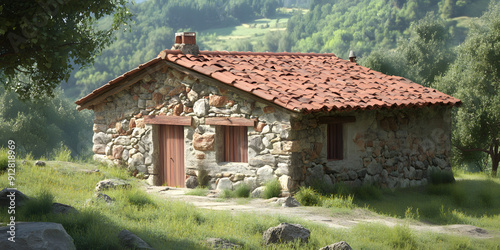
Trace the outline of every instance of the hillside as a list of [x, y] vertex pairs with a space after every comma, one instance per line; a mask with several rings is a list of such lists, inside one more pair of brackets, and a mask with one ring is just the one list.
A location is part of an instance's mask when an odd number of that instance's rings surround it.
[[[463, 23], [471, 17], [479, 16], [488, 6], [488, 0], [472, 1], [443, 0], [439, 1], [413, 0], [365, 0], [313, 1], [304, 0], [290, 1], [267, 0], [221, 1], [186, 1], [149, 0], [129, 7], [134, 14], [134, 22], [126, 32], [117, 34], [116, 41], [97, 58], [93, 66], [83, 69], [75, 70], [68, 83], [62, 85], [67, 97], [75, 98], [81, 97], [108, 81], [154, 57], [162, 50], [171, 47], [173, 43], [173, 36], [176, 31], [196, 31], [201, 49], [211, 50], [256, 51], [332, 52], [346, 59], [349, 50], [355, 50], [359, 58], [367, 56], [374, 50], [395, 48], [398, 40], [408, 36], [410, 24], [422, 18], [429, 12], [434, 12], [446, 18], [448, 27], [456, 40], [455, 44], [464, 39], [466, 28]], [[104, 26], [110, 22], [109, 18], [100, 23]], [[310, 6], [310, 9], [298, 9], [305, 6]]]

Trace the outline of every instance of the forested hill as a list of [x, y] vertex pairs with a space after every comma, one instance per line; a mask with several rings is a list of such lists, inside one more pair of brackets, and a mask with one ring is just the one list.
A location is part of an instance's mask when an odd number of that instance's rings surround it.
[[[97, 58], [93, 66], [75, 71], [67, 84], [62, 84], [67, 96], [74, 98], [87, 94], [99, 86], [133, 68], [157, 56], [160, 51], [169, 48], [173, 45], [174, 33], [178, 31], [198, 31], [210, 28], [232, 26], [252, 20], [258, 17], [269, 17], [274, 16], [280, 2], [279, 0], [192, 0], [188, 1], [182, 0], [150, 0], [130, 6], [130, 11], [134, 14], [133, 23], [127, 31], [117, 34], [116, 41]], [[100, 25], [105, 26], [112, 22], [111, 18], [103, 19]]]
[[[337, 0], [218, 0], [211, 1], [201, 0], [186, 1], [179, 0], [149, 0], [130, 7], [134, 15], [134, 22], [127, 32], [118, 34], [116, 41], [97, 58], [93, 66], [75, 71], [69, 82], [62, 85], [67, 95], [73, 98], [80, 97], [121, 74], [153, 58], [162, 50], [172, 46], [175, 31], [197, 31], [199, 35], [198, 39], [202, 49], [222, 48], [219, 46], [208, 46], [219, 42], [221, 36], [227, 36], [233, 45], [243, 44], [221, 49], [230, 50], [316, 52], [332, 52], [345, 59], [349, 50], [354, 50], [360, 58], [366, 57], [374, 50], [396, 48], [398, 40], [410, 37], [409, 25], [423, 18], [430, 12], [445, 20], [447, 31], [456, 42], [450, 44], [456, 45], [465, 38], [467, 18], [480, 16], [488, 7], [489, 0]], [[231, 31], [236, 30], [236, 26], [246, 23], [250, 23], [259, 18], [275, 18], [276, 27], [284, 20], [289, 20], [283, 28], [270, 29], [267, 35], [258, 38], [258, 44], [247, 36], [231, 36]], [[283, 7], [302, 7], [309, 4], [309, 9], [301, 11], [292, 11]], [[227, 28], [222, 32], [210, 33], [215, 28]], [[107, 25], [111, 20], [104, 19], [100, 25]], [[270, 20], [265, 24], [269, 27]]]

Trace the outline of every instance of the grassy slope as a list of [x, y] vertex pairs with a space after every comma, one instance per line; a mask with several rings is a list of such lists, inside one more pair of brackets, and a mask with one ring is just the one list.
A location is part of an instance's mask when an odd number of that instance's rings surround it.
[[221, 28], [217, 28], [199, 31], [201, 33], [197, 35], [203, 45], [201, 49], [204, 50], [220, 51], [231, 50], [233, 44], [240, 41], [248, 41], [255, 46], [259, 41], [263, 41], [265, 35], [269, 32], [274, 32], [286, 30], [287, 23], [294, 11], [305, 13], [309, 10], [305, 9], [292, 9], [280, 8], [276, 18], [272, 19], [263, 18], [254, 20], [240, 25]]
[[[61, 223], [72, 237], [79, 249], [121, 249], [116, 236], [120, 230], [127, 229], [135, 233], [157, 249], [207, 249], [202, 240], [211, 237], [221, 237], [243, 245], [245, 249], [262, 249], [262, 234], [267, 228], [277, 225], [281, 222], [300, 223], [311, 230], [311, 241], [307, 244], [288, 244], [275, 246], [271, 249], [316, 249], [344, 239], [355, 249], [391, 249], [395, 248], [426, 249], [434, 248], [451, 249], [468, 247], [472, 249], [494, 248], [499, 246], [499, 239], [480, 240], [446, 235], [413, 232], [403, 225], [393, 228], [375, 224], [362, 224], [348, 230], [332, 229], [299, 220], [276, 216], [266, 216], [251, 214], [238, 214], [234, 215], [229, 212], [198, 209], [185, 203], [168, 201], [144, 193], [138, 188], [141, 184], [135, 180], [133, 189], [109, 191], [106, 193], [117, 200], [112, 206], [102, 202], [86, 203], [94, 194], [95, 183], [103, 179], [113, 177], [127, 178], [126, 172], [113, 168], [100, 167], [100, 173], [89, 174], [79, 171], [80, 168], [94, 169], [96, 165], [59, 162], [49, 162], [47, 166], [42, 168], [30, 165], [17, 165], [16, 180], [17, 188], [31, 197], [38, 197], [44, 189], [54, 196], [54, 201], [75, 206], [81, 213], [73, 216], [59, 216], [39, 212], [44, 200], [33, 198], [29, 207], [38, 209], [18, 209], [16, 216], [17, 221], [53, 221]], [[7, 222], [8, 215], [6, 210], [0, 210], [0, 221]], [[7, 176], [3, 173], [0, 177], [0, 186], [7, 187]]]

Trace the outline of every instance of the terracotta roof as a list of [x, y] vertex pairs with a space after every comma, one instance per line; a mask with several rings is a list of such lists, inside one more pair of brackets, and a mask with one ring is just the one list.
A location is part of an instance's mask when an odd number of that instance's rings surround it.
[[217, 52], [201, 51], [198, 56], [186, 55], [177, 50], [163, 50], [158, 57], [115, 79], [75, 103], [80, 105], [91, 99], [94, 94], [104, 91], [104, 87], [108, 88], [130, 75], [160, 60], [166, 60], [252, 94], [290, 110], [306, 112], [387, 108], [437, 105], [460, 105], [460, 100], [433, 89], [424, 87], [409, 80], [401, 77], [387, 75], [339, 58], [333, 54], [299, 53]]

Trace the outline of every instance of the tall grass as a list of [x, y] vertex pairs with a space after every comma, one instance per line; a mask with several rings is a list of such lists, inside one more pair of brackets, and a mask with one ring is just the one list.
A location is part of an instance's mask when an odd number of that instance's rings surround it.
[[263, 196], [266, 200], [267, 199], [274, 197], [280, 197], [282, 188], [280, 182], [276, 179], [270, 181], [265, 184], [265, 188], [263, 192]]
[[65, 145], [61, 145], [59, 148], [55, 149], [53, 155], [53, 159], [56, 161], [60, 161], [71, 162], [72, 160], [71, 154], [71, 150], [66, 146]]
[[1, 147], [3, 148], [0, 148], [0, 172], [2, 171], [6, 171], [8, 167], [8, 160], [9, 153], [8, 155], [8, 150], [9, 149]]

